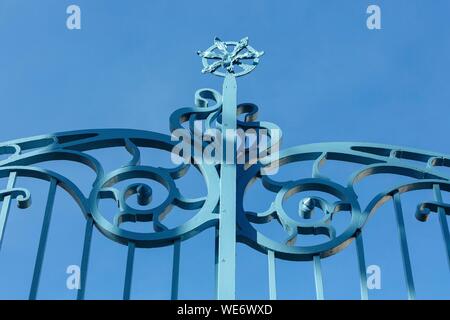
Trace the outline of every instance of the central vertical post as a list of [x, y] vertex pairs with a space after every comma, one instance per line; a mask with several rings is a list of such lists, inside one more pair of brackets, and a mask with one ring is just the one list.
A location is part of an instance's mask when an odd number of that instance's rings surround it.
[[248, 36], [237, 42], [233, 41], [223, 41], [216, 37], [213, 45], [206, 50], [196, 52], [202, 59], [203, 66], [202, 73], [211, 73], [224, 79], [222, 97], [222, 108], [221, 112], [222, 120], [221, 144], [222, 150], [220, 174], [219, 226], [216, 235], [216, 255], [217, 298], [225, 300], [235, 300], [236, 240], [236, 221], [237, 159], [236, 153], [237, 105], [237, 89], [236, 78], [248, 74], [255, 68], [264, 52], [257, 51], [248, 45]]
[[222, 160], [220, 174], [220, 213], [218, 239], [218, 262], [217, 299], [231, 300], [235, 299], [235, 277], [236, 255], [236, 127], [237, 119], [236, 115], [237, 101], [237, 86], [235, 77], [231, 74], [227, 74], [224, 81], [223, 88], [222, 125]]

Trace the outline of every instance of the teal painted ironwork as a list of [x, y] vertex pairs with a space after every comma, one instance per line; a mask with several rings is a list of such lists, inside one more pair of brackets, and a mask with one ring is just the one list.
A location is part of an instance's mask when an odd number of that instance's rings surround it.
[[[224, 42], [216, 37], [213, 45], [204, 52], [197, 52], [203, 59], [203, 73], [208, 72], [224, 78], [222, 97], [222, 132], [221, 136], [222, 146], [222, 161], [220, 167], [220, 196], [219, 219], [217, 273], [217, 299], [235, 299], [236, 245], [236, 202], [237, 180], [236, 155], [237, 151], [236, 144], [237, 114], [237, 88], [236, 77], [242, 76], [252, 71], [258, 62], [259, 57], [263, 55], [263, 52], [258, 52], [248, 45], [248, 38], [244, 38], [238, 42]], [[244, 62], [249, 59], [253, 59], [252, 65]], [[211, 59], [216, 61], [209, 65]], [[230, 156], [227, 152], [234, 153]]]
[[394, 193], [394, 204], [397, 222], [400, 241], [405, 276], [408, 292], [408, 299], [412, 300], [415, 299], [415, 289], [410, 258], [407, 240], [405, 227], [402, 207], [399, 193]]
[[236, 242], [236, 171], [235, 156], [231, 157], [232, 163], [227, 163], [226, 159], [230, 157], [226, 151], [229, 151], [228, 146], [231, 145], [232, 152], [235, 153], [236, 145], [234, 129], [236, 131], [236, 93], [237, 87], [235, 79], [233, 75], [226, 75], [223, 87], [223, 104], [222, 121], [223, 126], [222, 135], [223, 157], [220, 172], [220, 198], [219, 221], [219, 246], [218, 269], [218, 290], [217, 295], [218, 299], [235, 299], [235, 290]]
[[173, 300], [177, 300], [178, 298], [179, 284], [179, 278], [180, 260], [181, 242], [180, 240], [176, 240], [173, 246], [174, 247], [173, 258], [172, 278], [172, 282], [171, 299]]
[[[237, 42], [216, 40], [212, 46], [201, 53], [204, 73], [211, 73], [225, 79], [220, 93], [213, 89], [201, 89], [196, 92], [193, 106], [175, 110], [170, 117], [170, 134], [124, 129], [106, 129], [65, 132], [9, 141], [0, 144], [0, 154], [7, 156], [0, 161], [0, 178], [7, 179], [6, 188], [0, 191], [0, 249], [2, 244], [12, 201], [16, 201], [18, 207], [25, 210], [31, 205], [31, 192], [17, 185], [20, 177], [48, 181], [50, 186], [29, 295], [30, 299], [38, 298], [40, 277], [45, 254], [49, 225], [53, 214], [52, 209], [57, 189], [66, 192], [77, 205], [86, 220], [82, 254], [80, 261], [81, 281], [76, 298], [85, 299], [93, 230], [97, 228], [105, 237], [128, 247], [123, 292], [124, 300], [132, 297], [132, 276], [135, 250], [168, 246], [173, 246], [171, 299], [178, 299], [180, 263], [182, 242], [209, 228], [216, 230], [215, 251], [217, 299], [236, 299], [236, 242], [244, 243], [267, 256], [269, 297], [274, 300], [277, 295], [275, 261], [279, 259], [291, 261], [313, 261], [317, 299], [324, 298], [321, 260], [340, 252], [355, 240], [361, 295], [361, 299], [368, 299], [365, 253], [362, 232], [369, 220], [384, 203], [393, 201], [398, 228], [409, 298], [415, 298], [414, 282], [400, 195], [417, 190], [433, 190], [434, 199], [419, 199], [415, 217], [424, 223], [433, 211], [438, 214], [447, 256], [450, 265], [450, 239], [447, 218], [450, 213], [450, 205], [443, 201], [442, 192], [450, 192], [450, 177], [440, 172], [439, 167], [450, 167], [450, 155], [388, 145], [350, 142], [309, 144], [276, 151], [281, 142], [281, 134], [275, 134], [279, 128], [271, 123], [257, 120], [258, 107], [250, 103], [238, 104], [236, 78], [245, 75], [254, 70], [263, 54], [249, 46], [248, 37]], [[212, 142], [196, 140], [194, 132], [215, 128], [219, 130], [223, 149], [221, 163], [202, 162], [192, 154], [187, 156], [189, 161], [176, 166], [158, 167], [141, 162], [141, 150], [151, 149], [172, 154], [180, 142], [173, 138], [176, 130], [186, 128], [194, 137], [189, 143], [194, 149], [209, 146]], [[270, 139], [265, 149], [267, 155], [255, 162], [236, 163], [238, 145], [235, 132], [240, 129], [267, 130]], [[364, 208], [359, 201], [354, 187], [364, 179], [377, 174], [392, 174], [411, 178], [412, 182], [396, 186], [378, 193]], [[52, 160], [75, 162], [88, 167], [95, 173], [96, 178], [88, 195], [83, 194], [75, 183], [58, 172], [40, 167], [41, 163]], [[130, 154], [129, 160], [120, 167], [107, 172], [90, 150], [121, 147]], [[245, 194], [258, 180], [272, 197], [269, 207], [259, 213], [247, 209]], [[206, 196], [195, 198], [186, 197], [179, 183], [190, 169], [200, 172], [207, 190]], [[267, 168], [275, 164], [281, 168], [291, 163], [307, 164], [310, 160], [313, 164], [310, 175], [283, 180], [269, 174]], [[329, 161], [357, 164], [361, 167], [351, 175], [346, 183], [339, 183], [324, 174], [321, 169]], [[174, 226], [166, 223], [166, 217], [174, 212], [174, 208], [195, 212], [191, 219]], [[279, 224], [285, 234], [284, 240], [275, 239], [259, 230], [258, 225], [271, 223]], [[338, 232], [332, 217], [343, 212], [350, 214], [350, 221], [344, 230]], [[158, 184], [168, 192], [166, 198], [158, 204], [152, 203], [153, 190], [149, 184]], [[307, 195], [298, 202], [298, 212], [293, 214], [284, 206], [290, 198], [301, 193]], [[101, 209], [100, 202], [110, 199], [118, 205], [113, 219]], [[153, 230], [133, 231], [124, 227], [125, 223], [138, 223], [152, 222]], [[310, 236], [321, 235], [321, 241], [311, 246], [297, 240], [305, 235]], [[132, 196], [136, 197], [138, 205], [132, 205], [126, 201]], [[328, 198], [316, 196], [318, 192], [326, 194]], [[203, 127], [199, 130], [196, 122], [202, 123]]]
[[131, 291], [133, 272], [134, 260], [135, 250], [135, 246], [134, 242], [129, 242], [128, 245], [127, 261], [126, 263], [125, 280], [124, 285], [123, 300], [129, 300], [131, 295]]
[[367, 279], [366, 266], [364, 248], [362, 232], [359, 232], [356, 236], [356, 246], [358, 262], [359, 274], [360, 286], [361, 300], [368, 300], [368, 294]]
[[438, 205], [436, 207], [437, 210], [439, 215], [439, 219], [440, 225], [445, 247], [446, 248], [447, 260], [449, 268], [450, 268], [450, 237], [447, 219], [445, 210], [442, 206], [443, 202], [442, 195], [439, 184], [435, 184], [434, 186], [433, 184], [433, 189], [435, 200]]
[[315, 280], [316, 296], [317, 300], [324, 300], [324, 296], [323, 279], [322, 273], [321, 260], [320, 256], [317, 255], [313, 257], [314, 267], [314, 276]]
[[88, 271], [88, 267], [90, 252], [92, 236], [93, 226], [93, 219], [90, 215], [86, 220], [85, 230], [82, 255], [80, 270], [80, 287], [77, 293], [77, 300], [84, 300], [85, 291], [87, 279]]
[[51, 179], [48, 193], [48, 197], [44, 217], [40, 237], [36, 260], [33, 275], [32, 283], [30, 291], [29, 300], [36, 300], [37, 295], [43, 262], [48, 235], [48, 232], [52, 215], [54, 202], [55, 198], [56, 188], [56, 183], [57, 183], [55, 179]]
[[274, 252], [270, 250], [269, 250], [267, 255], [268, 259], [268, 268], [269, 288], [269, 294], [270, 300], [275, 300], [277, 299], [276, 278], [275, 257]]

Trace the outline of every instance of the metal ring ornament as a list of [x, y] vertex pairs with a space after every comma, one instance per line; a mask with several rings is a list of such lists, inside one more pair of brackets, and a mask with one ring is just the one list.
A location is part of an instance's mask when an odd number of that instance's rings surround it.
[[[332, 255], [346, 247], [351, 241], [356, 232], [363, 227], [365, 220], [360, 208], [356, 195], [347, 188], [328, 180], [321, 180], [313, 178], [301, 179], [280, 184], [276, 183], [269, 186], [271, 180], [263, 178], [265, 187], [272, 191], [276, 191], [272, 204], [267, 211], [259, 213], [250, 212], [241, 207], [238, 222], [239, 226], [238, 239], [256, 249], [263, 252], [273, 251], [278, 258], [289, 260], [310, 260], [317, 255], [323, 257]], [[320, 209], [323, 213], [322, 217], [309, 222], [310, 216], [304, 214], [303, 219], [294, 219], [286, 210], [284, 205], [289, 198], [299, 192], [317, 191], [329, 194], [339, 199], [332, 203], [320, 197], [313, 196], [302, 199], [309, 202], [308, 210]], [[284, 242], [273, 240], [255, 228], [252, 224], [267, 223], [275, 219], [283, 228], [286, 233], [286, 237]], [[350, 222], [345, 231], [337, 235], [332, 223], [333, 215], [346, 211], [351, 214]], [[319, 244], [307, 246], [295, 245], [297, 236], [302, 235], [319, 235], [319, 234], [327, 236], [328, 240]], [[244, 180], [249, 185], [254, 176], [250, 173]], [[299, 207], [300, 211], [303, 207], [304, 202], [302, 201]]]
[[[198, 53], [202, 58], [202, 63], [204, 67], [202, 71], [204, 73], [211, 73], [220, 77], [225, 77], [229, 74], [231, 74], [235, 77], [243, 76], [249, 73], [255, 69], [259, 62], [259, 58], [265, 53], [262, 51], [258, 51], [248, 45], [248, 37], [244, 38], [237, 42], [235, 41], [222, 41], [216, 37], [214, 41], [214, 44], [204, 51], [199, 51]], [[235, 66], [239, 66], [242, 70], [238, 72], [235, 71]], [[221, 67], [226, 71], [219, 71]], [[230, 51], [228, 48], [234, 48]], [[245, 62], [250, 60], [250, 63]], [[214, 62], [209, 63], [210, 60]]]

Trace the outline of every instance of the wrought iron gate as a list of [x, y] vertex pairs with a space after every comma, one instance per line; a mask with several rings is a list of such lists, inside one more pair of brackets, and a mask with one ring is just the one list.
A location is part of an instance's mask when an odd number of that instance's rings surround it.
[[[379, 208], [387, 202], [393, 201], [408, 297], [415, 298], [415, 288], [401, 198], [403, 194], [419, 190], [431, 190], [434, 198], [417, 199], [416, 220], [426, 222], [431, 213], [437, 213], [445, 248], [444, 254], [450, 267], [450, 240], [447, 217], [450, 213], [450, 206], [443, 199], [443, 193], [450, 191], [449, 176], [440, 169], [450, 166], [450, 156], [437, 153], [393, 146], [365, 143], [323, 143], [300, 146], [274, 152], [281, 142], [281, 136], [275, 134], [278, 126], [257, 120], [257, 106], [248, 103], [236, 104], [236, 78], [248, 73], [254, 69], [263, 53], [255, 50], [248, 45], [248, 38], [236, 42], [223, 42], [217, 39], [212, 47], [198, 54], [203, 58], [204, 71], [224, 77], [223, 93], [210, 89], [202, 89], [195, 93], [195, 106], [176, 110], [170, 118], [171, 135], [147, 131], [116, 129], [74, 131], [10, 141], [0, 144], [0, 178], [7, 178], [7, 185], [0, 193], [1, 208], [0, 219], [0, 246], [3, 241], [11, 206], [15, 201], [20, 209], [27, 210], [32, 204], [32, 194], [17, 181], [21, 177], [43, 180], [49, 183], [45, 208], [29, 291], [29, 299], [37, 299], [55, 198], [58, 189], [67, 193], [78, 206], [85, 220], [80, 268], [81, 282], [76, 298], [84, 299], [89, 278], [89, 263], [93, 229], [98, 229], [105, 237], [127, 247], [126, 267], [123, 288], [123, 299], [129, 299], [132, 289], [134, 255], [137, 248], [173, 247], [171, 298], [178, 299], [180, 255], [182, 242], [209, 228], [215, 229], [217, 299], [235, 299], [236, 242], [243, 243], [267, 256], [269, 298], [277, 298], [275, 261], [279, 259], [291, 261], [313, 261], [316, 299], [324, 299], [324, 294], [321, 261], [345, 249], [350, 243], [355, 242], [361, 299], [368, 299], [365, 253], [363, 239], [364, 227]], [[238, 143], [235, 136], [227, 136], [224, 129], [252, 129], [256, 134], [262, 130], [268, 133], [269, 143], [263, 148], [267, 155], [254, 163], [208, 163], [196, 158], [194, 149], [207, 147], [212, 141], [197, 141], [198, 133], [203, 136], [210, 128], [218, 128], [224, 146], [231, 141], [234, 161], [237, 156]], [[195, 137], [188, 141], [194, 151], [188, 160], [173, 167], [155, 166], [141, 161], [143, 150], [152, 149], [172, 154], [179, 143], [172, 133], [185, 128]], [[91, 169], [95, 174], [95, 180], [88, 194], [83, 193], [80, 187], [67, 176], [39, 165], [48, 161], [76, 162]], [[407, 182], [392, 186], [376, 195], [363, 207], [355, 189], [358, 184], [369, 177], [377, 174], [389, 174], [408, 178]], [[201, 174], [208, 193], [204, 197], [194, 198], [188, 196], [176, 184], [190, 170], [196, 170]], [[106, 171], [101, 162], [89, 152], [101, 148], [106, 155], [109, 148], [124, 148], [129, 154], [129, 161], [122, 166]], [[244, 196], [254, 183], [260, 183], [272, 196], [268, 208], [257, 212], [246, 208]], [[359, 166], [344, 183], [335, 181], [321, 170], [330, 162], [340, 164], [350, 163]], [[279, 180], [266, 169], [275, 165], [281, 169], [288, 164], [297, 164], [311, 171], [311, 175]], [[175, 226], [164, 223], [174, 208], [193, 212], [193, 217]], [[283, 240], [275, 239], [257, 227], [272, 223], [279, 225], [285, 234]], [[167, 196], [154, 206], [152, 200], [154, 191], [149, 184], [159, 184]], [[294, 214], [285, 208], [285, 202], [300, 195], [305, 195], [298, 202], [298, 214]], [[153, 230], [136, 231], [124, 226], [128, 223], [139, 224], [151, 221]], [[111, 200], [118, 205], [113, 215], [102, 211], [101, 202]], [[346, 226], [338, 230], [334, 225], [336, 217], [343, 214], [350, 216]], [[315, 244], [304, 244], [299, 240], [304, 236], [321, 237]], [[248, 154], [250, 148], [244, 140], [244, 155]], [[135, 196], [137, 203], [132, 206], [128, 200]]]

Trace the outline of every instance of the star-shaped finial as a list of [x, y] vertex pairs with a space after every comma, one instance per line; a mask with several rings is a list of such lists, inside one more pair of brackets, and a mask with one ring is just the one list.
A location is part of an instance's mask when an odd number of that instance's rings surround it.
[[[254, 69], [259, 61], [259, 58], [265, 53], [262, 51], [257, 51], [248, 45], [248, 37], [243, 38], [238, 42], [225, 42], [216, 37], [214, 40], [214, 45], [209, 48], [205, 51], [197, 51], [198, 55], [203, 58], [204, 69], [202, 69], [202, 73], [212, 73], [223, 77], [225, 73], [219, 71], [219, 68], [223, 68], [227, 73], [237, 76], [243, 75], [248, 73]], [[235, 67], [238, 66], [243, 70], [236, 72]], [[209, 64], [207, 60], [215, 60], [213, 63]]]

